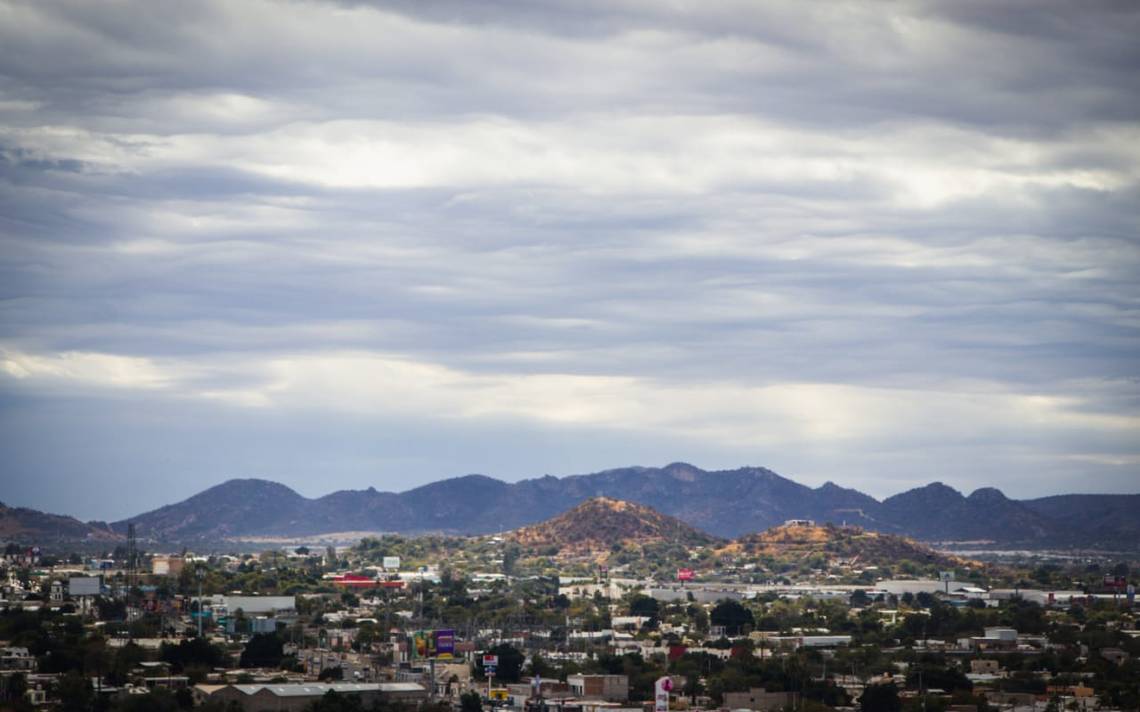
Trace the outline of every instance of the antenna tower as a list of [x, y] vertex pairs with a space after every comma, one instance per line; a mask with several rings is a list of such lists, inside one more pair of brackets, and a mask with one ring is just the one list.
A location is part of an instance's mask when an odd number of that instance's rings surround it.
[[138, 569], [138, 556], [136, 532], [134, 523], [129, 523], [127, 532], [126, 577], [127, 590], [126, 595], [126, 605], [127, 635], [129, 641], [133, 636], [131, 628], [134, 615], [133, 610], [134, 592], [137, 585]]

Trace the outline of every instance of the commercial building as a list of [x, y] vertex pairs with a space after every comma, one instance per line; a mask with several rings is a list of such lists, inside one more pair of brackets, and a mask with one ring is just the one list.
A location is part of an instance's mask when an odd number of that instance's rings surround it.
[[359, 697], [365, 709], [377, 702], [404, 702], [417, 703], [427, 699], [426, 689], [418, 683], [311, 683], [200, 685], [194, 686], [195, 703], [219, 702], [227, 706], [234, 702], [245, 712], [301, 712], [310, 704], [319, 700], [332, 690], [338, 695]]
[[173, 576], [179, 576], [183, 570], [185, 562], [182, 556], [178, 555], [154, 555], [152, 558], [152, 574], [156, 575]]
[[742, 709], [755, 710], [759, 712], [765, 712], [795, 707], [798, 701], [798, 693], [788, 692], [768, 692], [762, 688], [752, 688], [746, 692], [724, 692], [723, 697], [723, 706], [731, 710]]
[[629, 683], [627, 675], [595, 675], [575, 674], [567, 677], [567, 683], [573, 695], [578, 698], [589, 700], [602, 700], [614, 702], [621, 702], [629, 700]]

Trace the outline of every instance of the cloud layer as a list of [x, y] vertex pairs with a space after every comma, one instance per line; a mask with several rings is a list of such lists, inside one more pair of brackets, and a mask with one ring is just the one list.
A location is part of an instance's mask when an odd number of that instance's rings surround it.
[[94, 517], [123, 517], [236, 475], [275, 478], [312, 495], [343, 487], [398, 489], [473, 470], [508, 478], [686, 459], [707, 467], [762, 464], [809, 484], [830, 479], [881, 496], [938, 478], [964, 489], [994, 484], [1019, 497], [1067, 491], [1136, 491], [1140, 472], [1140, 121], [1140, 13], [1132, 3], [782, 3], [259, 2], [0, 2], [0, 439], [4, 501]]

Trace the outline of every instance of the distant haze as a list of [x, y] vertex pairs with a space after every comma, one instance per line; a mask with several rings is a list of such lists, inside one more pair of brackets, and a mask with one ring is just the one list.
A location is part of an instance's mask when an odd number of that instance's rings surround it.
[[700, 2], [290, 2], [100, 3], [0, 0], [0, 501], [89, 518], [118, 519], [184, 498], [231, 477], [267, 477], [311, 497], [346, 488], [396, 490], [475, 471], [507, 480], [685, 460], [710, 469], [759, 464], [813, 487], [829, 479], [881, 498], [937, 479], [966, 492], [992, 484], [1017, 499], [1066, 492], [1137, 492], [1140, 460], [1140, 4], [1121, 2]]

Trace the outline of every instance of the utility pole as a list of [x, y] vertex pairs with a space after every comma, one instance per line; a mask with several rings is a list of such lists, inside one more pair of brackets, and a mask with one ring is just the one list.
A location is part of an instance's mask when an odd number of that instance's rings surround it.
[[197, 622], [197, 634], [200, 639], [203, 635], [203, 609], [202, 586], [206, 571], [200, 563], [196, 568], [195, 574], [198, 582], [198, 599]]

